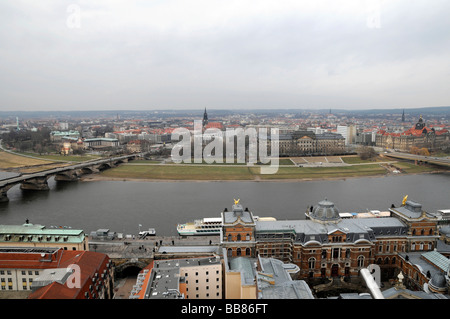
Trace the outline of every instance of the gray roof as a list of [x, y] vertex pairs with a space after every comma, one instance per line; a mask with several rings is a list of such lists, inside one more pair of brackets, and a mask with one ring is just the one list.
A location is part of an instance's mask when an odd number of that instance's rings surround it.
[[69, 276], [73, 273], [72, 272], [71, 270], [67, 268], [58, 268], [54, 269], [45, 269], [41, 271], [39, 276], [33, 279], [32, 286], [32, 290], [34, 291], [40, 288], [48, 285], [54, 282], [57, 282], [61, 284], [64, 284]]
[[[405, 205], [395, 208], [390, 208], [390, 211], [398, 214], [398, 213], [408, 218], [411, 218], [416, 219], [421, 217], [423, 212], [422, 207], [422, 205], [416, 202], [409, 200], [405, 202]], [[431, 214], [424, 212], [428, 217], [436, 217], [432, 214]]]
[[[315, 299], [309, 287], [305, 281], [301, 280], [297, 280], [293, 281], [285, 268], [285, 264], [281, 261], [273, 258], [259, 258], [237, 257], [229, 260], [229, 271], [240, 272], [241, 274], [241, 285], [255, 285], [255, 280], [260, 292], [258, 298], [261, 299]], [[261, 268], [259, 272], [256, 267], [259, 261]]]
[[398, 219], [390, 216], [385, 218], [372, 218], [350, 219], [343, 219], [336, 223], [329, 224], [316, 222], [312, 220], [293, 220], [256, 222], [256, 236], [260, 238], [264, 237], [264, 234], [277, 233], [290, 233], [295, 234], [295, 241], [306, 243], [312, 241], [320, 242], [320, 244], [327, 243], [328, 239], [328, 235], [336, 231], [346, 233], [348, 242], [354, 242], [365, 239], [369, 241], [373, 240], [378, 236], [397, 236], [406, 234], [407, 226]]
[[243, 223], [247, 223], [252, 224], [254, 223], [253, 217], [251, 213], [248, 209], [243, 209], [242, 205], [238, 204], [234, 204], [231, 212], [227, 211], [222, 212], [223, 223], [226, 224], [232, 224], [236, 222], [237, 222], [239, 218]]
[[440, 253], [436, 251], [430, 251], [422, 254], [422, 257], [428, 261], [433, 264], [444, 272], [448, 272], [450, 265], [450, 260], [446, 257]]
[[314, 206], [310, 212], [309, 215], [310, 218], [322, 221], [336, 221], [340, 219], [339, 210], [335, 207], [334, 203], [326, 199], [324, 200], [319, 202], [318, 205]]

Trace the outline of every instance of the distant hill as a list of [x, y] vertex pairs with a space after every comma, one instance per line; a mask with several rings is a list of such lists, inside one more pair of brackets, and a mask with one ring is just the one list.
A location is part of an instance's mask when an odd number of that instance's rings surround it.
[[[176, 116], [183, 117], [188, 117], [197, 116], [202, 117], [204, 110], [204, 106], [198, 109], [174, 110], [167, 109], [165, 110], [115, 110], [71, 111], [0, 111], [0, 118], [47, 118], [64, 119], [97, 118], [104, 117], [114, 118], [119, 115], [122, 118], [135, 118], [158, 117], [163, 118]], [[311, 113], [326, 113], [339, 114], [346, 113], [349, 115], [356, 114], [360, 116], [368, 115], [401, 114], [404, 110], [407, 115], [427, 115], [450, 116], [450, 106], [443, 106], [439, 107], [402, 108], [388, 109], [357, 109], [353, 110], [341, 109], [309, 109], [305, 108], [293, 109], [276, 108], [270, 109], [242, 109], [238, 110], [226, 109], [206, 109], [210, 118], [224, 116], [232, 114], [277, 114], [288, 113], [292, 114]]]

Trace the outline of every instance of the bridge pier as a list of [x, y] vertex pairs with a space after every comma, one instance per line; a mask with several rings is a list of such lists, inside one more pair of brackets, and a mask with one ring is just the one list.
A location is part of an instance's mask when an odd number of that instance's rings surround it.
[[49, 186], [48, 185], [47, 180], [50, 176], [41, 176], [43, 177], [38, 177], [31, 179], [26, 180], [22, 182], [20, 188], [23, 190], [49, 190]]
[[7, 196], [7, 191], [14, 185], [9, 185], [5, 186], [1, 188], [0, 189], [0, 203], [3, 202], [8, 202], [9, 200], [9, 198]]

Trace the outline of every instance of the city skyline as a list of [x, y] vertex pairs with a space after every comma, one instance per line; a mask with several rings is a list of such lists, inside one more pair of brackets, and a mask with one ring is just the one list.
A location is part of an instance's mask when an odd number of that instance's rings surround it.
[[449, 79], [449, 23], [446, 17], [450, 4], [445, 1], [435, 1], [432, 6], [424, 1], [400, 1], [390, 2], [378, 0], [334, 2], [330, 1], [259, 1], [257, 6], [252, 1], [171, 1], [142, 3], [138, 1], [99, 1], [47, 2], [37, 4], [20, 1], [9, 1], [0, 3], [0, 60], [0, 111], [26, 111], [194, 109], [206, 107], [210, 109], [371, 109], [412, 108], [448, 105], [450, 94], [445, 86]]

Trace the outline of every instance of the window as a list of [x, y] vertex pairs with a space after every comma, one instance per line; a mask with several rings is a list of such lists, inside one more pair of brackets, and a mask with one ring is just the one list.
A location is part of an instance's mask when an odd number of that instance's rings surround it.
[[364, 256], [360, 255], [361, 256], [358, 256], [357, 260], [358, 266], [359, 268], [364, 267]]
[[316, 261], [314, 257], [310, 257], [312, 258], [309, 258], [308, 263], [309, 269], [314, 269], [315, 267], [315, 263]]

